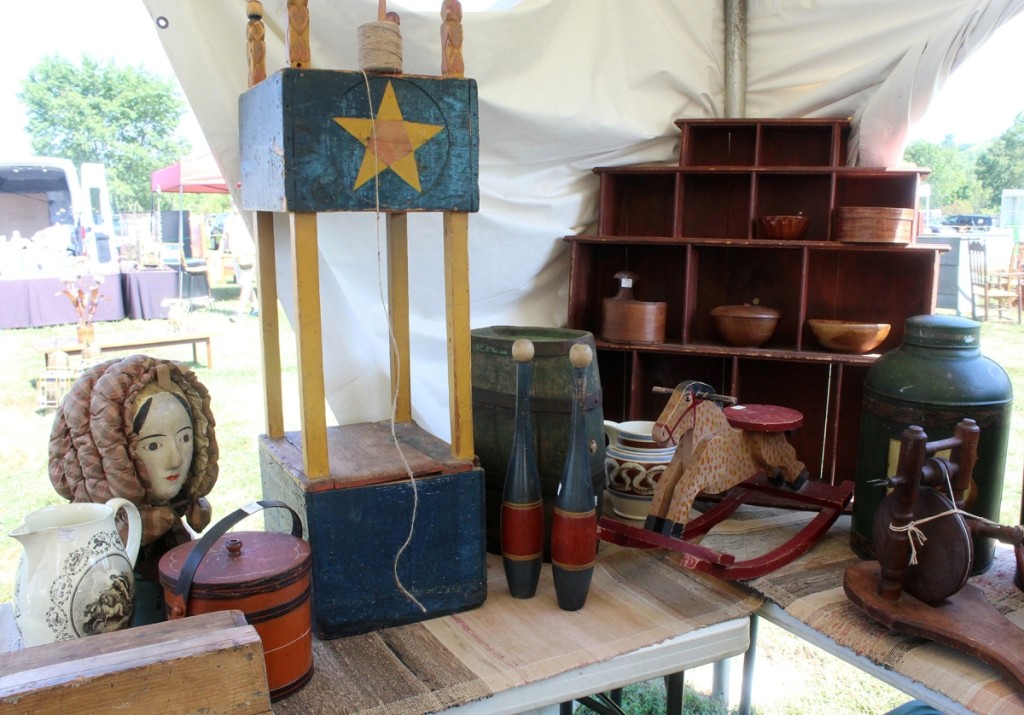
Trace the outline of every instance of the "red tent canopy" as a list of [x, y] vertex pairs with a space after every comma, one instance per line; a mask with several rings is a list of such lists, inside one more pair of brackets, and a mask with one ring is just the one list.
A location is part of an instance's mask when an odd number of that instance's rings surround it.
[[228, 187], [212, 154], [208, 153], [184, 159], [176, 163], [153, 172], [151, 176], [151, 191], [158, 191], [166, 193], [215, 193], [224, 194], [228, 193]]

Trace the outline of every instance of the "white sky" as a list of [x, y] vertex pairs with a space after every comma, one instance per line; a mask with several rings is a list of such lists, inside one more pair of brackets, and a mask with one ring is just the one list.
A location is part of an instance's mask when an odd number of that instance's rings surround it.
[[[120, 64], [141, 65], [165, 78], [174, 75], [160, 45], [156, 30], [141, 0], [104, 0], [95, 3], [78, 0], [4, 0], [4, 19], [0, 26], [0, 68], [0, 156], [30, 155], [29, 139], [24, 132], [24, 109], [16, 97], [30, 68], [44, 57], [56, 53], [76, 61], [83, 52], [101, 60], [112, 58]], [[1024, 82], [1016, 75], [1024, 65], [1024, 17], [1020, 15], [1005, 26], [952, 75], [922, 121], [912, 129], [911, 137], [938, 142], [951, 133], [957, 143], [976, 143], [998, 136], [1009, 127], [1017, 113], [1024, 111]], [[203, 143], [202, 135], [190, 112], [183, 123], [183, 134], [199, 149]], [[505, 6], [516, 0], [462, 0], [466, 12], [492, 5]], [[427, 9], [438, 6], [438, 0], [393, 0], [393, 4], [413, 9]]]

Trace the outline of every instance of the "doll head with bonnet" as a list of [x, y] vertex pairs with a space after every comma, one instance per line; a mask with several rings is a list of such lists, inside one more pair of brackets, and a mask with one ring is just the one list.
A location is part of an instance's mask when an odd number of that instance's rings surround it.
[[193, 531], [202, 531], [210, 522], [211, 510], [205, 497], [216, 483], [218, 454], [209, 394], [191, 371], [177, 363], [137, 354], [127, 358], [108, 361], [89, 369], [76, 381], [56, 412], [49, 445], [49, 471], [51, 482], [60, 495], [74, 502], [104, 502], [113, 497], [127, 498], [139, 508], [143, 523], [142, 551], [139, 560], [158, 560], [164, 551], [192, 538], [180, 520], [184, 517]]

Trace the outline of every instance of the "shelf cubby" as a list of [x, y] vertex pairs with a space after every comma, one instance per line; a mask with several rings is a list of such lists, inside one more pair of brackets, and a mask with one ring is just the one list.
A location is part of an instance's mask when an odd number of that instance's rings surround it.
[[[833, 242], [833, 212], [836, 207], [865, 206], [915, 209], [920, 171], [845, 167], [850, 128], [847, 120], [677, 120], [681, 133], [679, 164], [595, 168], [601, 180], [598, 234], [565, 237], [571, 244], [569, 326], [595, 334], [607, 420], [656, 419], [667, 397], [651, 388], [672, 387], [686, 379], [701, 380], [743, 402], [787, 405], [804, 413], [804, 423], [791, 440], [812, 476], [830, 482], [854, 477], [864, 376], [878, 355], [900, 344], [906, 318], [934, 311], [939, 260], [945, 246]], [[603, 301], [617, 292], [616, 271], [636, 272], [635, 300], [666, 302], [666, 341], [656, 344], [622, 344], [601, 337]], [[780, 310], [780, 321], [772, 338], [761, 347], [733, 347], [722, 342], [709, 311], [716, 306], [756, 302]], [[835, 353], [819, 347], [807, 326], [808, 317], [890, 323], [892, 331], [875, 353], [867, 355]], [[771, 240], [761, 237], [757, 221], [761, 215], [800, 213], [810, 217], [808, 230], [801, 240]]]

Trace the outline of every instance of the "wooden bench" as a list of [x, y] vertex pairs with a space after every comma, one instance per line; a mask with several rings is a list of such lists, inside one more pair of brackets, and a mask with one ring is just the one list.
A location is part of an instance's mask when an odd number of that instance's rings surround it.
[[[165, 346], [192, 344], [193, 362], [198, 363], [198, 347], [200, 343], [204, 344], [206, 353], [206, 365], [209, 370], [213, 368], [212, 361], [211, 338], [210, 334], [187, 333], [171, 333], [162, 335], [144, 335], [97, 341], [102, 353], [133, 351]], [[49, 366], [49, 356], [59, 350], [69, 355], [80, 355], [85, 346], [78, 342], [56, 343], [49, 341], [37, 344], [38, 349], [43, 353], [45, 363]]]

